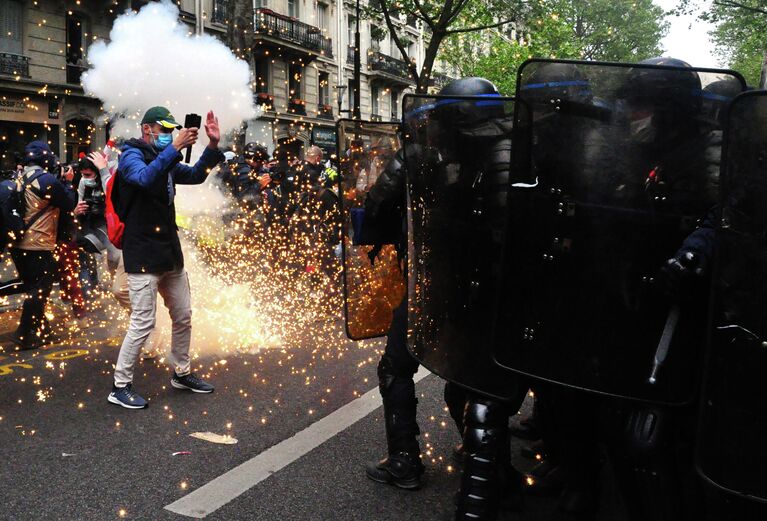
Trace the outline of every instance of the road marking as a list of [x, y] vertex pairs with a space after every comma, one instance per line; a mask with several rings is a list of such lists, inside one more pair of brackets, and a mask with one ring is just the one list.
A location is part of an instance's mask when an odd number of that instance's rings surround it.
[[[374, 388], [355, 400], [345, 405], [291, 437], [281, 442], [165, 507], [169, 511], [192, 518], [202, 518], [212, 513], [280, 470], [292, 463], [365, 417], [382, 405], [380, 394], [378, 388]], [[431, 373], [422, 366], [413, 378], [416, 383]]]

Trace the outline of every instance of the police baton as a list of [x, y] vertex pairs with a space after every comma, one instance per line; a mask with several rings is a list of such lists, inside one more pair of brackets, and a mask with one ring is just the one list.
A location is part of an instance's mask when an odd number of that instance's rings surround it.
[[670, 308], [665, 325], [663, 330], [662, 335], [656, 350], [652, 370], [648, 382], [653, 385], [657, 382], [657, 375], [660, 368], [665, 361], [668, 355], [669, 349], [680, 315], [680, 306], [676, 304]]

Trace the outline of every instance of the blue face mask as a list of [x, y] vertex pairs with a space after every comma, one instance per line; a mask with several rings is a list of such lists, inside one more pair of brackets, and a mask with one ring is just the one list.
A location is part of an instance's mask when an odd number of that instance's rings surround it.
[[172, 143], [173, 137], [171, 133], [166, 134], [164, 133], [155, 135], [154, 145], [158, 150], [162, 150]]

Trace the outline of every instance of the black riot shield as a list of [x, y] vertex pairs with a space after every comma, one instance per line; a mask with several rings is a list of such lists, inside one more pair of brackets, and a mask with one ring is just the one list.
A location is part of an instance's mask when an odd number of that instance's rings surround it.
[[764, 447], [767, 436], [767, 389], [764, 384], [767, 367], [767, 91], [744, 93], [733, 102], [729, 114], [725, 138], [722, 184], [722, 210], [716, 233], [718, 256], [713, 275], [712, 308], [710, 319], [709, 344], [701, 405], [702, 414], [698, 436], [697, 465], [701, 474], [716, 486], [729, 492], [767, 503], [767, 452]]
[[697, 223], [717, 201], [719, 161], [721, 157], [721, 106], [726, 105], [723, 84], [740, 93], [745, 87], [742, 77], [733, 72], [682, 67], [531, 60], [519, 69], [517, 101], [526, 103], [532, 113], [530, 151], [532, 166], [530, 177], [513, 180], [502, 296], [494, 336], [496, 360], [505, 368], [546, 381], [603, 394], [664, 404], [687, 404], [695, 395], [704, 342], [705, 294], [680, 300], [681, 295], [670, 295], [661, 269], [678, 251]]
[[491, 325], [501, 271], [501, 259], [511, 161], [514, 101], [508, 98], [492, 97], [459, 98], [407, 95], [403, 102], [403, 137], [408, 185], [408, 238], [409, 349], [423, 365], [443, 378], [470, 389], [503, 399], [511, 398], [517, 391], [512, 379], [493, 362], [490, 341]]
[[400, 148], [399, 135], [399, 124], [342, 120], [337, 124], [337, 134], [340, 166], [339, 187], [340, 201], [343, 220], [342, 231], [343, 235], [342, 246], [346, 328], [348, 337], [356, 340], [386, 335], [392, 320], [392, 313], [405, 296], [405, 284], [404, 261], [397, 250], [397, 244], [403, 241], [403, 216], [396, 209], [373, 220], [368, 213], [366, 218], [365, 204], [368, 194]]

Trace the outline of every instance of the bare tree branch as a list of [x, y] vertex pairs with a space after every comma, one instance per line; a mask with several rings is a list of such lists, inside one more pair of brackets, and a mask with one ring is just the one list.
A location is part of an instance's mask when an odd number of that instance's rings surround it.
[[739, 8], [752, 12], [767, 15], [767, 9], [758, 7], [750, 6], [740, 2], [733, 0], [714, 0], [713, 4], [725, 7]]
[[407, 51], [401, 41], [391, 18], [386, 0], [380, 0], [380, 4], [392, 39], [402, 55], [413, 78], [418, 85], [419, 81], [419, 74], [416, 65], [411, 62], [408, 56]]
[[418, 12], [421, 16], [421, 18], [429, 27], [433, 31], [435, 27], [434, 20], [429, 16], [420, 0], [414, 0], [415, 5]]
[[469, 32], [479, 31], [498, 27], [509, 24], [515, 22], [515, 20], [505, 20], [497, 23], [480, 26], [471, 27], [467, 28], [455, 29], [447, 30], [446, 33], [447, 35], [454, 34]]

